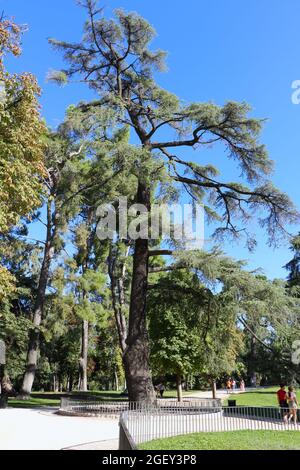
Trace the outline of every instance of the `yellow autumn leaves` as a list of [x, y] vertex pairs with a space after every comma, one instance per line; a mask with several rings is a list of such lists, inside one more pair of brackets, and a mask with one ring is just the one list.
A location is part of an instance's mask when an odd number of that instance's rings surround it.
[[39, 112], [39, 106], [37, 98], [41, 92], [34, 76], [30, 73], [16, 74], [11, 75], [4, 68], [3, 59], [8, 52], [18, 56], [21, 52], [19, 42], [22, 28], [10, 21], [6, 20], [0, 22], [0, 80], [2, 95], [0, 102], [0, 232], [4, 232], [17, 223], [20, 217], [26, 215], [32, 210], [39, 206], [42, 187], [41, 180], [44, 171], [43, 164], [44, 143], [43, 137], [46, 133], [46, 129]]
[[[20, 38], [24, 29], [10, 20], [0, 19], [0, 26], [0, 170], [0, 233], [6, 232], [9, 228], [18, 223], [20, 217], [25, 216], [41, 204], [42, 180], [44, 172], [43, 162], [44, 146], [43, 137], [46, 133], [46, 127], [41, 118], [39, 111], [38, 97], [41, 92], [35, 78], [31, 73], [11, 74], [5, 69], [4, 62], [5, 56], [9, 53], [16, 56], [21, 55]], [[4, 301], [14, 290], [13, 283], [14, 277], [0, 264], [0, 302]]]

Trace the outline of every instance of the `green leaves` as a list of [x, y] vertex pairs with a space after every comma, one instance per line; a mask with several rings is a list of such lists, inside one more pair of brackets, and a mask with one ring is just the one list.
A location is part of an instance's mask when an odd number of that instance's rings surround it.
[[[52, 70], [48, 72], [47, 77], [47, 81], [56, 83], [57, 84], [60, 86], [63, 86], [67, 84], [68, 83], [68, 79], [67, 74], [63, 71]], [[54, 41], [52, 43], [54, 46]]]
[[2, 306], [1, 305], [4, 300], [8, 300], [13, 294], [15, 290], [15, 280], [13, 276], [8, 270], [4, 268], [0, 265], [0, 307]]
[[283, 282], [271, 281], [255, 272], [249, 272], [244, 267], [244, 263], [235, 261], [225, 256], [216, 249], [210, 253], [198, 252], [176, 254], [175, 262], [170, 268], [170, 273], [150, 276], [150, 289], [148, 302], [149, 314], [149, 328], [152, 345], [152, 358], [154, 366], [162, 373], [200, 373], [209, 378], [219, 379], [224, 374], [230, 374], [237, 368], [242, 368], [237, 359], [244, 354], [246, 330], [239, 323], [241, 318], [246, 318], [252, 325], [263, 321], [265, 325], [264, 330], [268, 337], [275, 334], [281, 336], [285, 324], [293, 321], [293, 316], [297, 310], [296, 302], [290, 297]]
[[288, 283], [290, 288], [294, 289], [295, 294], [298, 298], [299, 295], [297, 291], [300, 289], [300, 236], [299, 234], [292, 238], [291, 243], [290, 249], [291, 249], [293, 253], [293, 257], [285, 266], [289, 273]]

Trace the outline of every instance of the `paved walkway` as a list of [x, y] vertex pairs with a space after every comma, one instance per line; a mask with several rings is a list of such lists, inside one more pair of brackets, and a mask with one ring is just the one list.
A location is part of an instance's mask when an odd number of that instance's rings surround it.
[[119, 429], [117, 419], [69, 417], [56, 415], [54, 409], [23, 409], [9, 408], [0, 411], [0, 450], [57, 450], [69, 448], [77, 448], [113, 450], [117, 448]]
[[[55, 414], [56, 408], [25, 409], [19, 408], [8, 408], [0, 411], [0, 450], [58, 450], [62, 449], [87, 450], [113, 450], [118, 449], [118, 438], [119, 432], [118, 419], [98, 418], [72, 417], [60, 416]], [[185, 396], [191, 398], [212, 398], [212, 392], [192, 392]], [[217, 398], [224, 400], [228, 397], [227, 390], [217, 390]], [[238, 419], [231, 422], [235, 429], [240, 427], [241, 421]], [[249, 424], [248, 420], [243, 420], [242, 426], [249, 428]], [[201, 430], [206, 430], [206, 423], [200, 423]], [[223, 426], [227, 428], [226, 420], [221, 419]], [[238, 388], [234, 393], [241, 393]], [[254, 389], [249, 388], [245, 391], [250, 391]], [[163, 424], [168, 428], [167, 422]]]
[[104, 450], [118, 450], [119, 448], [119, 439], [114, 439], [112, 440], [98, 441], [85, 444], [71, 447], [69, 448], [65, 448], [62, 450], [97, 450], [95, 451]]
[[[191, 392], [191, 394], [184, 395], [184, 399], [186, 397], [193, 398], [191, 397], [198, 398], [212, 398], [212, 392], [210, 391], [194, 391], [196, 392]], [[216, 398], [219, 398], [223, 400], [228, 399], [229, 395], [230, 395], [234, 394], [245, 393], [239, 390], [241, 389], [236, 389], [235, 391], [231, 391], [228, 395], [228, 393], [226, 389], [218, 389], [217, 391]], [[254, 390], [253, 388], [248, 388], [244, 391], [249, 391]]]

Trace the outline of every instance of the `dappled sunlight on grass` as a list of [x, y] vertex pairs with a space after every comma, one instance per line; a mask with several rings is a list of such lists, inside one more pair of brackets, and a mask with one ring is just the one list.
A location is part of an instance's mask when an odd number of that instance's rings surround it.
[[[278, 404], [277, 397], [276, 393], [280, 386], [273, 386], [265, 388], [256, 389], [239, 394], [233, 394], [228, 396], [228, 399], [236, 400], [237, 405], [252, 406], [277, 406]], [[296, 393], [298, 392], [298, 396], [300, 396], [299, 389]], [[225, 401], [225, 405], [227, 405], [227, 398]]]
[[140, 445], [140, 449], [149, 450], [300, 450], [300, 431], [248, 431], [220, 432], [203, 433], [191, 434], [153, 441]]

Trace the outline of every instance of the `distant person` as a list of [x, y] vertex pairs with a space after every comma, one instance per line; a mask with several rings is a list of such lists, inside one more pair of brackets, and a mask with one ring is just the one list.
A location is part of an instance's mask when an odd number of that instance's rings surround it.
[[289, 411], [289, 419], [288, 417], [289, 422], [293, 419], [295, 425], [297, 422], [297, 415], [298, 403], [297, 398], [294, 387], [290, 386], [288, 387], [287, 400]]
[[158, 385], [157, 388], [161, 398], [163, 398], [164, 393], [165, 389], [164, 383], [163, 385], [162, 383]]
[[232, 390], [235, 391], [236, 389], [236, 381], [233, 379], [231, 383], [232, 387]]
[[245, 383], [243, 379], [241, 379], [240, 384], [240, 390], [241, 392], [245, 392]]
[[155, 390], [156, 392], [157, 398], [163, 398], [163, 396], [165, 389], [164, 385], [161, 383], [159, 383], [159, 384], [155, 386]]
[[226, 383], [227, 394], [229, 394], [231, 391], [232, 386], [231, 379], [229, 378]]
[[277, 392], [277, 395], [278, 403], [281, 409], [281, 415], [285, 423], [286, 421], [287, 423], [288, 412], [288, 408], [289, 408], [287, 400], [287, 395], [285, 387], [285, 384], [280, 384], [280, 388]]
[[251, 379], [251, 385], [254, 387], [256, 387], [257, 383], [256, 376], [255, 374]]

